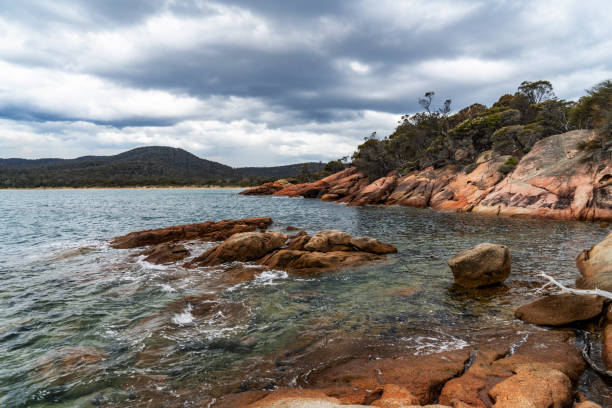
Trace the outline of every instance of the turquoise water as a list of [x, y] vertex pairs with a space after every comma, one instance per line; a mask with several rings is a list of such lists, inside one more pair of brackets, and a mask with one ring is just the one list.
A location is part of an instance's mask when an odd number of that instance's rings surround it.
[[[0, 306], [0, 406], [16, 407], [79, 406], [203, 406], [225, 392], [274, 386], [300, 374], [301, 366], [268, 365], [272, 356], [310, 344], [348, 337], [369, 343], [390, 342], [402, 352], [424, 353], [464, 347], [479, 333], [507, 330], [539, 330], [513, 319], [513, 309], [531, 298], [540, 281], [535, 275], [542, 270], [571, 285], [577, 274], [573, 261], [579, 252], [602, 239], [608, 231], [587, 223], [498, 218], [397, 207], [350, 207], [313, 200], [278, 197], [242, 197], [233, 189], [94, 189], [66, 190], [0, 191]], [[229, 281], [224, 268], [185, 270], [179, 265], [155, 266], [142, 261], [135, 250], [112, 250], [107, 243], [110, 238], [136, 230], [212, 220], [241, 218], [267, 215], [275, 220], [274, 229], [283, 230], [289, 225], [315, 232], [324, 229], [339, 229], [355, 235], [368, 235], [396, 245], [400, 251], [381, 263], [308, 278], [293, 277], [281, 271], [266, 272], [250, 282]], [[445, 260], [464, 248], [486, 241], [506, 244], [512, 249], [513, 273], [505, 286], [482, 292], [465, 292], [455, 287]], [[191, 309], [192, 303], [210, 301], [214, 308], [199, 314]], [[187, 245], [195, 256], [212, 244], [194, 242]]]

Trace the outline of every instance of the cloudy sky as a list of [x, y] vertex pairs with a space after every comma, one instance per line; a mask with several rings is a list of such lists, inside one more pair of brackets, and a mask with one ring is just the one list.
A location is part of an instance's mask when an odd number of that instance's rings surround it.
[[193, 0], [0, 0], [0, 157], [75, 157], [87, 154], [114, 154], [137, 146], [164, 145], [184, 148], [202, 157], [234, 166], [286, 164], [310, 160], [325, 161], [351, 154], [362, 139], [374, 130], [381, 136], [390, 134], [401, 114], [418, 111], [417, 97], [434, 89], [438, 102], [451, 97], [455, 110], [476, 101], [489, 105], [503, 93], [513, 92], [522, 80], [549, 79], [560, 97], [573, 100], [597, 82], [612, 77], [612, 3], [608, 0], [478, 0], [344, 0], [225, 0], [221, 2]]

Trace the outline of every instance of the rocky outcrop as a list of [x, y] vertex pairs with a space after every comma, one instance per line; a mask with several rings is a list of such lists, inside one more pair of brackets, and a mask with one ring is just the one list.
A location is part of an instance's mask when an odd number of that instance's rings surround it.
[[[177, 226], [131, 233], [114, 239], [111, 244], [117, 248], [128, 248], [147, 245], [155, 245], [139, 254], [146, 255], [145, 261], [158, 264], [176, 262], [188, 257], [190, 253], [179, 241], [184, 240], [224, 240], [183, 265], [188, 268], [204, 267], [228, 264], [223, 268], [231, 272], [233, 262], [255, 262], [259, 269], [271, 268], [284, 270], [298, 274], [308, 274], [337, 269], [350, 266], [358, 266], [368, 262], [382, 259], [385, 254], [398, 252], [395, 247], [370, 237], [354, 237], [347, 233], [336, 230], [325, 230], [311, 236], [302, 230], [290, 239], [288, 235], [278, 231], [268, 232], [252, 231], [256, 229], [266, 229], [272, 222], [271, 218], [251, 218], [232, 221], [232, 220]], [[239, 268], [235, 274], [239, 282], [255, 278], [255, 271], [248, 273]]]
[[454, 275], [455, 283], [468, 288], [476, 288], [502, 282], [510, 275], [511, 269], [511, 262], [510, 251], [507, 246], [488, 243], [483, 243], [462, 252], [447, 261]]
[[591, 319], [601, 314], [603, 309], [605, 299], [601, 297], [592, 295], [559, 294], [544, 297], [518, 308], [515, 312], [515, 316], [520, 319], [531, 324], [557, 326], [561, 326], [578, 321]]
[[225, 220], [217, 222], [210, 221], [202, 223], [183, 225], [179, 225], [165, 228], [155, 229], [133, 232], [126, 235], [114, 238], [110, 243], [113, 248], [120, 249], [126, 249], [177, 241], [193, 240], [210, 241], [219, 241], [224, 240], [236, 233], [254, 231], [257, 229], [265, 229], [272, 224], [272, 219], [267, 217], [261, 217], [257, 218], [250, 218], [235, 220]]
[[[288, 186], [272, 194], [292, 197], [319, 198], [325, 201], [334, 201], [351, 205], [383, 204], [388, 205], [399, 205], [423, 208], [430, 207], [437, 210], [471, 212], [496, 215], [541, 217], [545, 218], [612, 221], [612, 163], [605, 160], [600, 161], [586, 160], [584, 154], [576, 150], [576, 144], [593, 136], [591, 131], [579, 130], [549, 137], [538, 141], [529, 153], [522, 158], [513, 172], [506, 176], [498, 170], [510, 157], [496, 155], [491, 151], [482, 152], [468, 173], [452, 165], [440, 168], [431, 167], [400, 176], [395, 171], [377, 180], [369, 180], [355, 169], [351, 168], [314, 182]], [[271, 194], [262, 188], [245, 190], [251, 194], [257, 190], [262, 194]]]
[[241, 195], [270, 195], [284, 188], [291, 183], [281, 183], [278, 181], [274, 181], [276, 182], [271, 182], [265, 183], [259, 186], [256, 186], [240, 192]]
[[160, 264], [177, 262], [189, 256], [190, 252], [184, 247], [186, 246], [180, 244], [164, 243], [144, 251], [139, 255], [146, 255], [144, 261], [156, 264]]
[[589, 137], [589, 131], [573, 131], [567, 133], [548, 137], [536, 143], [530, 152], [522, 158], [515, 170], [474, 208], [473, 212], [509, 215], [525, 215], [560, 219], [597, 220], [612, 220], [612, 163], [605, 161], [596, 163], [591, 160], [584, 160], [584, 153], [577, 151], [577, 144]]
[[212, 248], [185, 264], [186, 267], [211, 266], [239, 261], [240, 262], [254, 261], [258, 264], [270, 268], [284, 270], [299, 274], [314, 273], [352, 266], [358, 266], [371, 261], [382, 259], [383, 254], [398, 252], [395, 247], [369, 237], [353, 237], [349, 234], [336, 230], [326, 230], [318, 233], [311, 237], [303, 232], [298, 234], [287, 243], [288, 236], [280, 232], [252, 232], [235, 234], [219, 245]]

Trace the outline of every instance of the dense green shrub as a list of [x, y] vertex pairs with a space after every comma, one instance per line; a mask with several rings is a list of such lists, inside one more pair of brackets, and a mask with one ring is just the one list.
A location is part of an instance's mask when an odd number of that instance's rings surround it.
[[519, 161], [516, 157], [512, 156], [510, 156], [506, 161], [504, 164], [500, 165], [498, 171], [503, 174], [508, 174], [513, 171], [516, 167]]

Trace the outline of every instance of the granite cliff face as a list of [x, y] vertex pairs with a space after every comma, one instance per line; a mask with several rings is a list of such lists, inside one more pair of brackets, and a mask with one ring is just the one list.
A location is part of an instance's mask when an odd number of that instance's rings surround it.
[[612, 221], [612, 160], [589, 161], [583, 153], [576, 149], [577, 143], [591, 136], [591, 131], [579, 130], [553, 136], [540, 140], [509, 175], [504, 175], [498, 170], [509, 156], [497, 156], [489, 151], [480, 155], [471, 171], [466, 173], [452, 165], [436, 169], [432, 167], [399, 176], [395, 171], [377, 180], [371, 182], [353, 167], [311, 183], [297, 184], [273, 189], [257, 187], [241, 192], [246, 195], [265, 195], [269, 194], [321, 199], [354, 205], [380, 204], [409, 206], [422, 208], [430, 207], [436, 210], [470, 212], [499, 215], [599, 221]]

